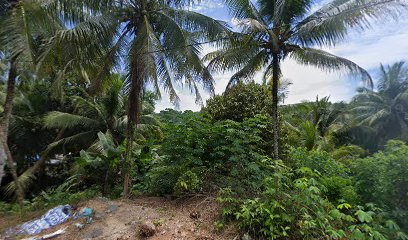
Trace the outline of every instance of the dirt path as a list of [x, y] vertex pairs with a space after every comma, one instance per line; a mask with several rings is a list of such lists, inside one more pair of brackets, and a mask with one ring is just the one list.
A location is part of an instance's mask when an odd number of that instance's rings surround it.
[[[165, 198], [145, 198], [147, 197], [134, 200], [129, 200], [111, 201], [103, 198], [99, 198], [81, 203], [78, 207], [89, 207], [96, 211], [91, 224], [86, 224], [85, 219], [71, 220], [41, 233], [41, 235], [48, 233], [54, 232], [59, 229], [66, 228], [66, 233], [52, 239], [66, 240], [89, 239], [124, 240], [143, 239], [140, 235], [141, 225], [146, 224], [155, 228], [155, 234], [147, 239], [155, 240], [159, 239], [166, 240], [187, 240], [233, 239], [238, 234], [231, 226], [221, 233], [215, 231], [213, 223], [217, 219], [219, 212], [219, 205], [215, 203], [213, 198], [195, 198], [187, 200], [169, 200]], [[74, 225], [78, 223], [84, 224], [84, 228], [80, 229]]]

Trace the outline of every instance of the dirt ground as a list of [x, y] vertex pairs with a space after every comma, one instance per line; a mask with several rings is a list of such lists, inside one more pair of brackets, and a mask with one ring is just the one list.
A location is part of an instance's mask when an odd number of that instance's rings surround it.
[[[155, 240], [228, 240], [233, 239], [238, 236], [237, 231], [231, 226], [225, 228], [221, 233], [214, 230], [214, 221], [218, 218], [220, 207], [211, 197], [201, 197], [191, 198], [187, 200], [172, 200], [164, 198], [150, 197], [145, 197], [132, 200], [119, 200], [113, 201], [103, 198], [98, 198], [79, 204], [78, 207], [91, 207], [95, 212], [92, 223], [87, 224], [85, 219], [70, 220], [62, 224], [42, 232], [40, 235], [51, 233], [61, 229], [65, 229], [65, 233], [52, 239], [64, 240], [95, 239], [118, 240], [146, 239], [140, 235], [141, 227], [146, 224], [155, 228], [155, 234], [147, 239]], [[0, 220], [0, 225], [11, 227], [17, 223], [16, 216], [6, 217]], [[78, 223], [84, 224], [84, 228], [80, 229], [74, 225]], [[33, 218], [38, 214], [33, 214]]]

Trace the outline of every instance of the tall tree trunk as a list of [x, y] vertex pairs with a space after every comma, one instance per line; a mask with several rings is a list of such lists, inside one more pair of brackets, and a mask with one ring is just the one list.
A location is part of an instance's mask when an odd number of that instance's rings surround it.
[[11, 59], [10, 64], [10, 68], [8, 76], [7, 87], [7, 91], [4, 109], [2, 118], [0, 121], [0, 186], [1, 184], [1, 180], [4, 175], [4, 170], [5, 162], [6, 158], [16, 186], [16, 192], [18, 201], [22, 206], [24, 195], [23, 197], [23, 193], [14, 164], [10, 150], [9, 150], [7, 142], [8, 138], [8, 132], [10, 120], [12, 112], [14, 96], [17, 73], [16, 56]]
[[24, 196], [24, 192], [20, 181], [19, 181], [16, 169], [16, 167], [14, 164], [13, 158], [8, 146], [7, 141], [3, 143], [3, 146], [5, 150], [7, 158], [8, 166], [10, 170], [15, 183], [16, 193], [16, 197], [21, 209], [23, 206]]
[[142, 88], [143, 78], [143, 67], [141, 66], [142, 62], [137, 55], [136, 55], [132, 61], [131, 66], [131, 75], [130, 73], [131, 86], [128, 101], [128, 116], [127, 135], [127, 139], [126, 154], [123, 170], [124, 182], [123, 197], [127, 199], [129, 192], [130, 176], [132, 152], [132, 146], [134, 134], [138, 123], [139, 123], [140, 105], [140, 100]]
[[279, 78], [280, 74], [279, 61], [279, 55], [273, 52], [272, 69], [273, 74], [272, 79], [272, 109], [273, 131], [273, 154], [275, 159], [279, 159], [279, 129], [278, 106], [278, 98]]

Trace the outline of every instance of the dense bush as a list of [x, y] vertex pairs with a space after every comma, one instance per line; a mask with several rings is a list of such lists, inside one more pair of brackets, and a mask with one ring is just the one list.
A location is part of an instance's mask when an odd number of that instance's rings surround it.
[[265, 190], [255, 198], [246, 199], [239, 197], [230, 190], [221, 190], [219, 201], [225, 204], [224, 212], [224, 219], [235, 218], [242, 230], [256, 239], [352, 239], [356, 240], [365, 239], [408, 239], [408, 238], [393, 221], [385, 219], [382, 210], [371, 205], [364, 207], [343, 202], [337, 204], [330, 201], [326, 196], [328, 190], [323, 183], [324, 179], [318, 172], [306, 167], [294, 169], [287, 167], [281, 162], [272, 162], [270, 166], [274, 173], [264, 180]]
[[271, 106], [272, 102], [271, 91], [265, 86], [252, 82], [248, 84], [239, 83], [224, 94], [213, 97], [208, 100], [204, 111], [209, 113], [213, 120], [224, 120], [228, 119], [236, 121], [242, 121], [246, 118], [250, 118], [258, 114], [267, 114], [271, 112], [272, 107]]
[[174, 124], [170, 124], [165, 127], [166, 136], [161, 148], [161, 158], [152, 166], [152, 170], [148, 174], [150, 178], [149, 189], [154, 192], [162, 194], [177, 192], [184, 192], [213, 191], [223, 187], [232, 187], [235, 191], [250, 193], [259, 190], [264, 176], [268, 174], [263, 165], [264, 155], [270, 148], [269, 142], [263, 138], [265, 131], [270, 128], [271, 123], [268, 117], [261, 115], [246, 120], [241, 123], [228, 120], [214, 123], [209, 119], [201, 115], [197, 115], [187, 120]]
[[354, 166], [353, 171], [355, 176], [356, 188], [364, 202], [372, 202], [385, 209], [394, 217], [398, 220], [399, 224], [405, 229], [408, 229], [408, 146], [403, 142], [394, 140], [390, 140], [386, 145], [384, 151], [376, 153], [371, 156], [361, 159], [356, 160]]

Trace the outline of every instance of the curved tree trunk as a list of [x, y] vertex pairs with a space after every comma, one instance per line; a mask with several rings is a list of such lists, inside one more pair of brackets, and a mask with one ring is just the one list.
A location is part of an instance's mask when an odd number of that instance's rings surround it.
[[1, 185], [1, 180], [4, 175], [4, 169], [6, 158], [14, 180], [15, 181], [17, 198], [21, 206], [22, 205], [24, 196], [23, 193], [14, 164], [10, 150], [9, 150], [7, 142], [9, 125], [12, 112], [14, 96], [16, 80], [17, 78], [17, 72], [16, 57], [12, 57], [10, 65], [11, 64], [8, 76], [7, 87], [7, 92], [4, 109], [3, 116], [0, 122], [0, 183]]
[[274, 53], [273, 52], [272, 69], [273, 74], [272, 79], [272, 109], [273, 131], [273, 154], [275, 159], [279, 159], [279, 128], [278, 107], [278, 90], [280, 70], [279, 65], [279, 58], [278, 54]]

